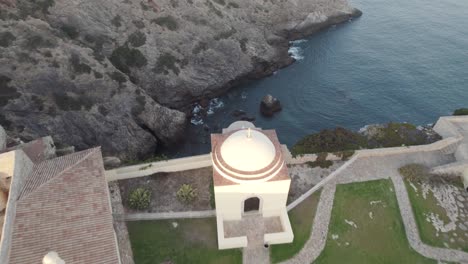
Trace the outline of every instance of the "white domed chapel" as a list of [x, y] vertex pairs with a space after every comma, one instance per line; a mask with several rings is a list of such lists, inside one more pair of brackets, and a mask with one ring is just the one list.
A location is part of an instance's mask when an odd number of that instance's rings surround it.
[[[232, 124], [224, 130], [222, 134], [211, 134], [211, 140], [212, 146], [213, 176], [218, 234], [218, 245], [220, 249], [246, 247], [249, 233], [264, 232], [263, 242], [266, 245], [292, 242], [293, 235], [286, 208], [286, 204], [291, 180], [285, 163], [281, 146], [274, 130], [264, 130], [255, 127], [251, 122], [239, 121]], [[255, 219], [259, 225], [253, 229], [264, 229], [260, 230], [253, 230], [245, 225], [247, 219]]]

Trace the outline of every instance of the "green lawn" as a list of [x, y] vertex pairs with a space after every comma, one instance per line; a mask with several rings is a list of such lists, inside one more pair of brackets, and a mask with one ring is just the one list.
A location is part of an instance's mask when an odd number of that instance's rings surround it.
[[[407, 240], [394, 191], [393, 185], [390, 180], [377, 180], [367, 182], [346, 184], [337, 186], [327, 240], [325, 248], [315, 263], [345, 263], [350, 264], [357, 263], [361, 264], [366, 263], [378, 264], [409, 263], [413, 264], [424, 263], [437, 263], [420, 255], [411, 248]], [[356, 227], [349, 225], [345, 220], [356, 225]], [[372, 219], [369, 213], [372, 212]]]
[[[438, 215], [441, 220], [446, 224], [450, 222], [445, 209], [439, 205], [437, 200], [434, 196], [432, 191], [429, 190], [426, 196], [426, 200], [422, 197], [421, 184], [417, 182], [411, 182], [417, 188], [417, 192], [410, 184], [410, 180], [404, 179], [406, 187], [412, 206], [421, 239], [426, 244], [438, 247], [445, 247], [444, 243], [454, 249], [460, 249], [468, 252], [468, 241], [466, 241], [465, 232], [457, 227], [454, 231], [443, 233], [439, 233], [437, 237], [437, 231], [431, 222], [426, 221], [427, 214], [431, 212]], [[454, 188], [456, 188], [463, 192], [463, 186], [461, 183], [457, 184], [452, 184]], [[460, 241], [459, 238], [464, 238], [465, 241]], [[449, 240], [453, 239], [453, 243]]]
[[292, 227], [294, 235], [294, 239], [293, 243], [287, 244], [273, 245], [271, 246], [270, 255], [272, 263], [277, 263], [290, 258], [300, 251], [310, 236], [311, 230], [312, 225], [316, 210], [320, 195], [320, 192], [316, 192], [313, 194], [292, 210], [289, 213], [289, 217]]
[[[213, 264], [218, 263], [229, 264], [233, 263], [238, 264], [242, 263], [242, 258], [241, 251], [237, 249], [227, 250], [218, 250], [217, 243], [216, 218], [208, 218], [206, 219], [163, 220], [157, 221], [145, 221], [127, 222], [128, 229], [133, 252], [134, 258], [136, 264], [156, 264], [164, 262], [178, 264], [184, 264], [188, 263], [193, 264], [199, 263], [208, 264]], [[177, 222], [177, 227], [173, 227], [173, 222]]]

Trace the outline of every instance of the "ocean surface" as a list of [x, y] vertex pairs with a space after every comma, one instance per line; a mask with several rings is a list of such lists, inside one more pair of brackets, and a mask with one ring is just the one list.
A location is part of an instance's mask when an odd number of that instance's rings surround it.
[[[340, 126], [356, 130], [368, 124], [390, 122], [409, 122], [419, 125], [434, 123], [440, 115], [450, 115], [455, 108], [468, 107], [468, 0], [395, 0], [391, 1], [377, 0], [353, 0], [351, 4], [364, 12], [362, 17], [324, 30], [306, 39], [293, 42], [290, 52], [297, 60], [294, 64], [277, 72], [272, 76], [233, 89], [227, 94], [211, 102], [209, 109], [201, 110], [199, 106], [194, 106], [195, 117], [191, 121], [185, 142], [177, 148], [172, 148], [169, 154], [173, 156], [185, 156], [210, 152], [210, 133], [216, 133], [238, 119], [231, 114], [236, 110], [242, 110], [255, 119], [254, 124], [264, 129], [276, 129], [281, 142], [291, 146], [303, 136], [327, 128]], [[265, 94], [271, 94], [282, 102], [283, 110], [271, 118], [262, 117], [259, 111], [259, 103]]]

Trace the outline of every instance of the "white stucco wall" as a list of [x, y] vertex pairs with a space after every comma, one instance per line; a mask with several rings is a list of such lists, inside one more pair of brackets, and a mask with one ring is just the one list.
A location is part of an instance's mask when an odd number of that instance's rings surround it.
[[26, 178], [31, 172], [34, 164], [22, 150], [15, 150], [0, 155], [0, 175], [3, 177], [11, 177], [11, 183], [9, 196], [5, 214], [5, 218], [0, 243], [0, 263], [8, 263], [9, 255], [9, 249], [11, 241], [12, 232], [16, 209], [16, 202]]
[[214, 190], [215, 194], [216, 208], [217, 214], [223, 217], [225, 221], [234, 220], [240, 220], [242, 216], [243, 212], [244, 201], [251, 197], [258, 197], [260, 200], [260, 211], [264, 217], [275, 216], [280, 215], [282, 209], [284, 209], [286, 205], [290, 184], [290, 180], [266, 182], [250, 184], [245, 184], [222, 186], [215, 186]]

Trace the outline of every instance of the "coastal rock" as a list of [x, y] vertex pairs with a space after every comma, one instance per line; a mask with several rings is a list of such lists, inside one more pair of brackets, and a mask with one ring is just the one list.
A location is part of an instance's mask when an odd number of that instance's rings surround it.
[[183, 112], [188, 105], [199, 100], [216, 96], [245, 80], [263, 77], [294, 61], [288, 55], [288, 40], [310, 34], [328, 24], [343, 22], [357, 14], [346, 0], [329, 1], [325, 0], [269, 2], [258, 0], [235, 2], [194, 0], [189, 1], [155, 0], [142, 1], [138, 0], [114, 1], [63, 0], [45, 1], [12, 0], [0, 3], [0, 122], [11, 136], [29, 140], [45, 135], [52, 135], [55, 142], [74, 146], [79, 150], [100, 145], [104, 154], [117, 156], [123, 159], [133, 159], [153, 154], [158, 144], [167, 145], [179, 140], [186, 127], [186, 116]]
[[109, 157], [103, 157], [103, 163], [105, 168], [107, 169], [119, 167], [121, 164], [121, 160], [119, 158], [111, 156], [107, 156]]
[[272, 95], [268, 94], [269, 95], [264, 96], [260, 104], [260, 111], [264, 116], [269, 117], [273, 116], [274, 113], [282, 110], [282, 107], [280, 102], [276, 97], [275, 99]]
[[73, 146], [68, 146], [66, 147], [60, 148], [55, 151], [57, 156], [62, 156], [74, 153], [75, 151], [75, 147]]
[[0, 127], [0, 151], [1, 151], [6, 148], [7, 138], [7, 136], [5, 131], [1, 125]]

